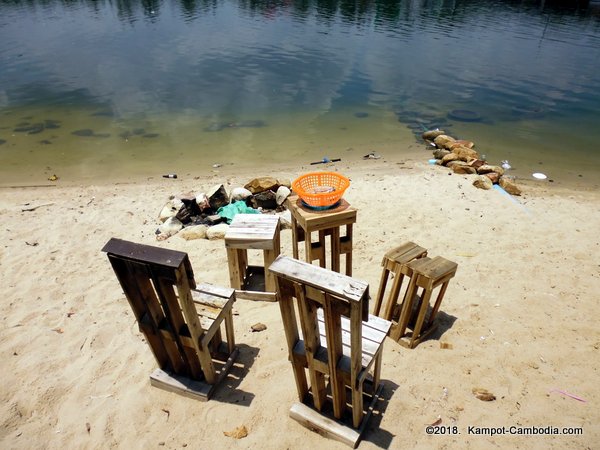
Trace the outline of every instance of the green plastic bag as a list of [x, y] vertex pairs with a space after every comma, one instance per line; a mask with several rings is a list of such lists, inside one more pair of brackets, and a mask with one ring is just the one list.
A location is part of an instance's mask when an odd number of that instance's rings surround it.
[[247, 206], [243, 200], [238, 201], [219, 208], [217, 211], [218, 215], [226, 219], [227, 223], [230, 224], [232, 220], [236, 215], [240, 213], [247, 214], [260, 214], [260, 211]]

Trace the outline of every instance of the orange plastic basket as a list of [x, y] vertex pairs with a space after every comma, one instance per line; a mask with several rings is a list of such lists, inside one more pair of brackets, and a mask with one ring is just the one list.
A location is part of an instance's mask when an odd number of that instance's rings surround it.
[[305, 203], [310, 207], [317, 209], [325, 209], [334, 205], [341, 199], [345, 191], [350, 185], [350, 180], [339, 173], [323, 171], [324, 172], [314, 172], [303, 174], [293, 181], [292, 188]]

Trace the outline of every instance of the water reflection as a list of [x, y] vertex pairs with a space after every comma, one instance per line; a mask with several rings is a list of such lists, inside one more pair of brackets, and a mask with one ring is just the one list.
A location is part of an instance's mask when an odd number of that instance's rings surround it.
[[[364, 123], [377, 117], [391, 117], [418, 134], [424, 128], [495, 124], [496, 137], [510, 133], [529, 137], [558, 123], [566, 132], [562, 144], [578, 137], [570, 133], [568, 123], [593, 124], [600, 108], [600, 79], [596, 73], [600, 58], [600, 23], [597, 2], [533, 0], [486, 1], [468, 0], [104, 0], [0, 0], [0, 112], [10, 118], [8, 130], [20, 123], [20, 108], [65, 108], [98, 122], [77, 121], [65, 113], [64, 128], [70, 119], [76, 122], [66, 132], [69, 137], [92, 138], [108, 134], [117, 140], [116, 148], [151, 134], [155, 141], [175, 135], [188, 126], [191, 141], [198, 135], [265, 136], [283, 119], [302, 117], [308, 131], [296, 135], [300, 141], [324, 123], [334, 130], [350, 133], [353, 126], [338, 122], [365, 112]], [[32, 131], [40, 130], [38, 124], [56, 117], [46, 113], [33, 121]], [[157, 131], [152, 116], [157, 117], [170, 129]], [[600, 130], [586, 134], [593, 143]], [[387, 133], [392, 136], [398, 130], [389, 125]], [[143, 128], [148, 132], [138, 135], [131, 131]]]

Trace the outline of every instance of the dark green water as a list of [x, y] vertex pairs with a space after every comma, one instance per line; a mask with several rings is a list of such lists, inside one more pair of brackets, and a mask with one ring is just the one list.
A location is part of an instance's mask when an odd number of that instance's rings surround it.
[[508, 159], [519, 177], [542, 171], [554, 179], [598, 182], [600, 161], [600, 2], [496, 1], [191, 1], [35, 1], [1, 0], [0, 5], [0, 147], [2, 184], [45, 180], [50, 172], [77, 180], [124, 177], [128, 173], [151, 176], [175, 170], [207, 171], [213, 164], [258, 165], [271, 161], [310, 161], [327, 156], [352, 158], [371, 150], [403, 154], [423, 128], [443, 127], [453, 136], [473, 140], [492, 163]]

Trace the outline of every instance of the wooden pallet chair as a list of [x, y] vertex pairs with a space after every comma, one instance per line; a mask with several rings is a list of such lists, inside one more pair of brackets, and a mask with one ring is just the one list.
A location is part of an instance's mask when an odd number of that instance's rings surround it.
[[[152, 385], [193, 398], [206, 401], [210, 398], [219, 382], [225, 377], [237, 356], [238, 351], [235, 345], [232, 315], [234, 290], [205, 284], [196, 284], [188, 255], [182, 252], [140, 244], [113, 238], [101, 249], [106, 253], [139, 325], [140, 330], [144, 335], [160, 367], [150, 375]], [[222, 338], [221, 325], [225, 327], [226, 343]]]
[[[310, 429], [355, 447], [358, 442], [383, 388], [380, 377], [383, 342], [392, 323], [368, 313], [369, 287], [367, 283], [311, 264], [280, 255], [269, 268], [276, 278], [278, 299], [300, 402], [293, 405], [290, 411], [291, 417]], [[307, 369], [310, 381], [310, 392], [306, 376]], [[347, 409], [349, 393], [351, 415]], [[297, 315], [299, 319], [302, 337], [299, 332]]]

